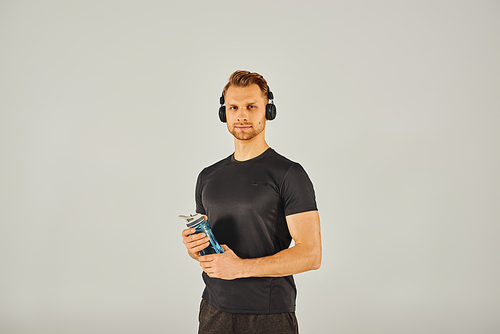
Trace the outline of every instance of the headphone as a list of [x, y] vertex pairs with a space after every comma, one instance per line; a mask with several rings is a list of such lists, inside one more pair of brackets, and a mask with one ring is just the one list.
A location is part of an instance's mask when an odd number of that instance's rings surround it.
[[[267, 120], [271, 120], [275, 119], [276, 115], [276, 106], [275, 106], [273, 101], [274, 97], [268, 86], [268, 93], [267, 95], [269, 102], [266, 106], [266, 118]], [[225, 123], [227, 122], [226, 113], [226, 109], [224, 97], [222, 94], [220, 98], [220, 103], [221, 105], [219, 109], [219, 118], [221, 122]]]

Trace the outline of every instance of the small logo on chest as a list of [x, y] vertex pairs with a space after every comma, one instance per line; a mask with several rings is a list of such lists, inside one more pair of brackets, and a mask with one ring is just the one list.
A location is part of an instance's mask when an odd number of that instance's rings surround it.
[[252, 181], [252, 185], [255, 186], [267, 186], [268, 184], [267, 182], [261, 181]]

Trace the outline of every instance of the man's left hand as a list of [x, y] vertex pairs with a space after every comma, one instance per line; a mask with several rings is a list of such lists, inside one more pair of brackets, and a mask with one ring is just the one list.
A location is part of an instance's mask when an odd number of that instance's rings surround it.
[[199, 257], [199, 263], [203, 270], [209, 277], [230, 280], [243, 277], [242, 272], [243, 264], [244, 260], [240, 258], [226, 245], [221, 245], [225, 253], [204, 255]]

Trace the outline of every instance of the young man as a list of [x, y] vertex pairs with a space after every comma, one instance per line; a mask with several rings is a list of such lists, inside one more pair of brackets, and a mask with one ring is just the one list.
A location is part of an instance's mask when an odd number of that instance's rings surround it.
[[[222, 91], [220, 116], [222, 122], [226, 122], [228, 130], [234, 137], [235, 153], [207, 168], [199, 174], [196, 187], [196, 211], [207, 216], [217, 239], [224, 249], [224, 253], [199, 256], [198, 252], [209, 245], [209, 238], [202, 233], [194, 234], [194, 229], [185, 229], [182, 233], [184, 243], [190, 256], [198, 261], [203, 270], [203, 279], [206, 285], [201, 302], [199, 333], [299, 333], [295, 312], [296, 289], [292, 275], [319, 268], [321, 263], [321, 245], [320, 222], [315, 200], [313, 185], [302, 167], [275, 152], [265, 141], [265, 129], [267, 120], [275, 118], [276, 110], [266, 80], [259, 74], [246, 71], [235, 71]], [[292, 238], [295, 246], [289, 248]]]

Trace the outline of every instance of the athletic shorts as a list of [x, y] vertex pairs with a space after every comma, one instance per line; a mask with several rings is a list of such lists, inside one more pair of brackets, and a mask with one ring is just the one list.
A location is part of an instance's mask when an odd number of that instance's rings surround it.
[[218, 310], [202, 299], [200, 306], [199, 321], [199, 329], [198, 334], [251, 334], [255, 333], [264, 334], [268, 333], [291, 334], [298, 334], [298, 323], [294, 312], [274, 314], [235, 314], [223, 312]]

